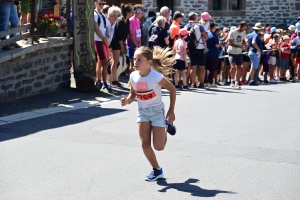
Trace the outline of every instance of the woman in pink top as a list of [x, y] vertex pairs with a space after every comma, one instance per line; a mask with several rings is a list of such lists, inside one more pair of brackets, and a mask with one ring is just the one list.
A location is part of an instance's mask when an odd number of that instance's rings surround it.
[[[180, 29], [179, 34], [180, 38], [176, 40], [174, 45], [173, 49], [175, 56], [176, 60], [176, 64], [174, 66], [175, 71], [176, 69], [174, 76], [174, 80], [175, 86], [177, 90], [189, 90], [188, 85], [187, 87], [186, 70], [187, 64], [186, 60], [187, 56], [186, 52], [187, 46], [187, 42], [184, 40], [188, 37], [186, 36], [190, 33], [185, 29]], [[179, 77], [182, 77], [183, 79], [183, 87], [182, 89], [180, 85], [179, 87], [178, 81]]]

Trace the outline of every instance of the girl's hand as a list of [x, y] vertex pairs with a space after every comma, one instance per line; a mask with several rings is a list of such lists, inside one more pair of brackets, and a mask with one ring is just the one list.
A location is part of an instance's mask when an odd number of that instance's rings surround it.
[[167, 119], [169, 124], [172, 124], [175, 120], [175, 114], [173, 110], [171, 110], [173, 111], [169, 110], [166, 116], [166, 120]]
[[128, 105], [128, 100], [126, 96], [124, 95], [122, 95], [121, 101], [121, 105], [124, 106]]

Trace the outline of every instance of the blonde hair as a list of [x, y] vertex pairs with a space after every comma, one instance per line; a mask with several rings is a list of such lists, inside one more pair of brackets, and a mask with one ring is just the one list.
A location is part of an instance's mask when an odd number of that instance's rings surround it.
[[158, 27], [165, 24], [167, 22], [166, 18], [162, 16], [158, 16], [154, 22], [153, 23], [154, 26], [157, 27]]
[[165, 76], [172, 73], [173, 71], [173, 66], [176, 62], [173, 52], [169, 47], [164, 49], [158, 46], [154, 46], [152, 51], [150, 48], [142, 46], [136, 49], [136, 52], [138, 52], [148, 60], [152, 60], [152, 65], [151, 65], [153, 69], [162, 74]]

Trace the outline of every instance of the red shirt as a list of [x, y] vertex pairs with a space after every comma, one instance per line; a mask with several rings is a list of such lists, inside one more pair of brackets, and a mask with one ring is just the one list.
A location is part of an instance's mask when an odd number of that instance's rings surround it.
[[[280, 46], [280, 49], [289, 50], [291, 49], [289, 44], [287, 44], [283, 42]], [[280, 57], [281, 58], [285, 59], [289, 59], [289, 55], [291, 54], [281, 52]]]
[[293, 39], [297, 37], [297, 36], [296, 32], [295, 34], [294, 32], [291, 36], [291, 40], [295, 40]]

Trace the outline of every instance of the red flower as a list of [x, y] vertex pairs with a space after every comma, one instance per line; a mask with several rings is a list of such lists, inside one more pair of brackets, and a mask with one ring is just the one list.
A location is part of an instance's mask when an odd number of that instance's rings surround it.
[[44, 18], [48, 18], [50, 17], [46, 14], [45, 13]]
[[47, 14], [49, 15], [53, 13], [49, 12]]
[[49, 17], [52, 18], [55, 16], [53, 14], [49, 14]]
[[43, 19], [43, 17], [42, 16], [38, 16], [39, 19]]
[[52, 25], [50, 24], [54, 23], [50, 20], [48, 20], [48, 24]]
[[54, 19], [58, 21], [59, 19], [60, 21], [60, 17], [54, 17]]
[[62, 25], [64, 24], [60, 25], [61, 30], [62, 29], [65, 29], [66, 25]]

